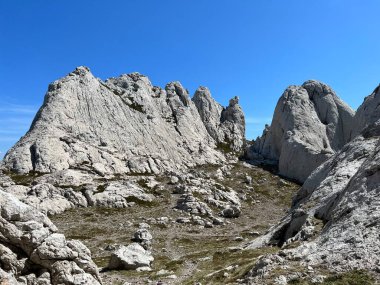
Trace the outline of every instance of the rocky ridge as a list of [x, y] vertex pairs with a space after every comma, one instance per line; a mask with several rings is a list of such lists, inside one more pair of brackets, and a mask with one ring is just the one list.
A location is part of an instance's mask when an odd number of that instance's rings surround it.
[[[0, 242], [3, 252], [0, 259], [0, 280], [25, 284], [97, 284], [101, 282], [97, 268], [87, 248], [79, 242], [65, 238], [44, 214], [57, 215], [56, 220], [69, 236], [94, 241], [96, 245], [88, 243], [110, 284], [121, 279], [104, 270], [123, 269], [151, 272], [147, 281], [166, 273], [181, 282], [192, 273], [201, 281], [210, 282], [223, 280], [243, 284], [286, 284], [291, 280], [307, 278], [313, 283], [323, 282], [326, 274], [364, 269], [376, 274], [380, 263], [378, 256], [379, 208], [378, 204], [380, 151], [379, 88], [367, 97], [356, 113], [338, 98], [331, 88], [317, 81], [307, 81], [301, 86], [290, 86], [281, 97], [277, 105], [272, 123], [247, 151], [248, 158], [278, 163], [279, 174], [304, 183], [293, 199], [291, 208], [282, 220], [278, 220], [291, 191], [297, 188], [294, 184], [264, 172], [255, 166], [237, 160], [245, 146], [244, 137], [245, 128], [244, 115], [235, 96], [225, 109], [215, 101], [206, 87], [199, 87], [192, 100], [179, 82], [168, 83], [164, 89], [153, 86], [145, 76], [134, 73], [103, 81], [94, 77], [86, 67], [80, 67], [67, 76], [51, 84], [44, 102], [29, 131], [5, 156], [0, 175], [0, 205], [1, 211]], [[265, 221], [273, 225], [263, 236], [262, 230], [249, 232], [255, 239], [247, 244], [246, 232], [240, 229], [244, 222], [255, 223], [256, 216], [266, 219], [265, 215], [276, 215]], [[185, 242], [190, 235], [201, 241], [207, 233], [207, 250], [191, 254], [195, 246], [178, 244], [178, 229]], [[132, 233], [132, 244], [126, 245], [124, 232], [133, 226], [124, 218], [137, 215], [140, 222], [139, 229]], [[182, 252], [191, 262], [182, 262], [186, 272], [168, 267], [182, 258], [176, 251]], [[212, 243], [213, 232], [228, 239], [217, 240], [222, 249]], [[87, 223], [95, 227], [102, 240], [83, 235], [88, 232], [92, 236], [95, 228], [87, 227]], [[117, 235], [116, 244], [103, 244], [113, 235]], [[161, 234], [165, 239], [157, 249], [156, 237]], [[157, 215], [157, 211], [167, 216], [144, 218], [145, 214]], [[220, 268], [210, 272], [206, 265], [211, 263]], [[157, 270], [155, 263], [164, 264], [166, 269]], [[250, 271], [242, 278], [245, 266], [250, 265]], [[79, 224], [78, 232], [72, 233], [75, 223]], [[277, 213], [269, 213], [272, 204]], [[217, 258], [221, 253], [224, 257], [223, 263]], [[71, 218], [76, 221], [66, 229]], [[123, 231], [122, 238], [114, 232]], [[272, 252], [261, 257], [258, 253]], [[175, 242], [179, 247], [169, 248]], [[109, 262], [104, 264], [104, 254]], [[147, 231], [151, 224], [153, 231]], [[230, 261], [228, 257], [239, 259]]]
[[229, 145], [232, 140], [232, 148], [237, 151], [242, 149], [244, 138], [244, 116], [235, 98], [226, 110], [222, 111], [218, 105], [214, 103], [216, 110], [211, 112], [219, 117], [221, 127], [216, 126], [218, 130], [217, 142], [210, 135], [204, 124], [196, 106], [190, 98], [187, 90], [178, 82], [171, 82], [163, 89], [152, 85], [147, 77], [137, 73], [123, 75], [103, 81], [94, 77], [87, 67], [79, 67], [65, 77], [50, 84], [43, 103], [26, 135], [8, 151], [3, 160], [3, 167], [9, 171], [26, 174], [31, 172], [50, 173], [67, 169], [82, 169], [103, 176], [124, 173], [158, 173], [168, 171], [173, 171], [201, 164], [213, 164], [225, 162], [225, 156], [216, 149], [216, 143], [225, 142]]
[[212, 98], [210, 91], [206, 87], [201, 87], [196, 90], [194, 97], [192, 99], [197, 108], [203, 122], [210, 136], [222, 147], [224, 146], [233, 151], [238, 153], [242, 151], [244, 147], [245, 131], [245, 121], [244, 114], [241, 108], [238, 104], [238, 99], [236, 96], [229, 101], [229, 107], [224, 108]]
[[[379, 170], [380, 160], [380, 118], [377, 107], [373, 107], [373, 102], [378, 99], [377, 88], [372, 95], [367, 97], [355, 115], [352, 134], [360, 133], [321, 165], [309, 176], [293, 199], [292, 208], [282, 221], [273, 227], [264, 235], [251, 242], [247, 248], [255, 248], [267, 245], [273, 245], [286, 248], [297, 242], [302, 243], [293, 249], [286, 249], [281, 252], [281, 257], [271, 255], [263, 257], [251, 271], [249, 275], [250, 282], [257, 282], [262, 274], [270, 275], [271, 271], [298, 261], [305, 268], [315, 268], [339, 272], [343, 272], [355, 270], [369, 270], [376, 273], [380, 265], [378, 235], [380, 228], [379, 222], [380, 210], [378, 195], [380, 190], [380, 174]], [[295, 277], [287, 276], [288, 281]]]

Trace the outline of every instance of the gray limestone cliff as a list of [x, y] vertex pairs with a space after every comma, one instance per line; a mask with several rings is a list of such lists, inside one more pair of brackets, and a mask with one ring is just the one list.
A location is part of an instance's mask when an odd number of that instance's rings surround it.
[[[208, 120], [200, 115], [199, 110], [190, 98], [187, 90], [178, 82], [168, 83], [164, 89], [152, 85], [147, 77], [137, 73], [123, 75], [103, 81], [94, 77], [87, 67], [79, 67], [65, 77], [50, 84], [42, 106], [38, 112], [29, 131], [8, 151], [3, 162], [4, 168], [12, 172], [23, 173], [35, 172], [48, 173], [68, 169], [81, 169], [103, 175], [123, 173], [157, 173], [181, 169], [207, 163], [216, 164], [225, 161], [224, 154], [215, 148], [220, 141], [203, 122]], [[244, 136], [244, 116], [236, 101], [223, 111], [218, 105], [216, 113], [220, 118], [224, 136], [236, 151], [242, 148]]]
[[306, 181], [294, 199], [292, 208], [279, 224], [271, 228], [267, 234], [255, 240], [248, 247], [255, 248], [264, 245], [275, 245], [282, 246], [302, 241], [300, 245], [283, 253], [291, 260], [302, 260], [308, 266], [327, 266], [332, 270], [340, 272], [355, 269], [362, 269], [376, 271], [380, 262], [379, 254], [380, 246], [378, 241], [380, 228], [379, 218], [380, 214], [379, 198], [380, 186], [380, 120], [366, 128], [355, 138], [313, 172]]
[[322, 83], [315, 81], [307, 81], [301, 86], [292, 86], [288, 87], [280, 98], [275, 109], [271, 126], [267, 126], [263, 133], [262, 137], [258, 138], [248, 150], [247, 156], [251, 159], [259, 158], [274, 161], [278, 164], [280, 174], [292, 179], [304, 182], [313, 170], [329, 158], [347, 142], [351, 139], [351, 127], [353, 123], [354, 111], [340, 99], [330, 87]]
[[365, 127], [377, 121], [380, 117], [380, 86], [377, 86], [374, 90], [370, 95], [365, 98], [361, 106], [357, 109], [354, 120], [355, 121], [352, 127], [352, 137], [354, 137], [360, 133]]
[[[274, 245], [292, 248], [283, 251], [283, 255], [287, 261], [299, 260], [304, 266], [326, 266], [331, 270], [339, 272], [362, 269], [377, 272], [380, 261], [379, 255], [380, 207], [379, 195], [380, 189], [380, 114], [375, 103], [378, 98], [378, 87], [373, 94], [367, 97], [356, 113], [352, 127], [358, 134], [354, 134], [351, 140], [312, 172], [294, 198], [291, 209], [281, 222], [274, 226], [264, 235], [249, 243], [248, 248], [256, 248], [265, 245]], [[288, 245], [302, 242], [294, 247]], [[254, 269], [251, 274], [258, 276]], [[271, 265], [272, 269], [279, 265]]]

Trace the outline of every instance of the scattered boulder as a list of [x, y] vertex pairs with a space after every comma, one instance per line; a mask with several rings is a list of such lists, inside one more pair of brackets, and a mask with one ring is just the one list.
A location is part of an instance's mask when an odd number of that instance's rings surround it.
[[212, 214], [212, 210], [208, 207], [206, 203], [198, 201], [198, 199], [191, 194], [185, 194], [181, 195], [177, 202], [177, 204], [176, 208], [183, 211], [193, 214], [207, 215], [211, 215]]
[[226, 218], [238, 218], [240, 216], [241, 212], [240, 208], [236, 206], [229, 206], [227, 207], [221, 211], [221, 215]]
[[247, 175], [245, 175], [245, 183], [248, 183], [246, 184], [251, 185], [253, 181], [253, 178], [251, 176]]
[[178, 183], [179, 182], [179, 178], [175, 176], [171, 176], [170, 180], [170, 184], [174, 184], [173, 185]]
[[47, 183], [41, 183], [43, 184], [38, 184], [31, 187], [20, 185], [13, 185], [6, 188], [4, 190], [9, 193], [13, 195], [23, 202], [33, 207], [46, 214], [52, 215], [61, 213], [68, 209], [75, 207], [87, 207], [88, 205], [87, 201], [84, 195], [80, 191], [75, 191], [71, 188], [60, 188], [56, 187], [51, 184]]
[[47, 216], [42, 213], [23, 203], [10, 194], [5, 192], [0, 189], [0, 263], [1, 267], [0, 274], [0, 280], [12, 284], [92, 284], [96, 285], [101, 283], [97, 267], [91, 258], [91, 253], [81, 242], [73, 240], [68, 240], [61, 234], [57, 233], [57, 229], [52, 223]]
[[153, 238], [150, 232], [145, 228], [141, 228], [136, 231], [133, 236], [132, 241], [139, 243], [144, 249], [149, 250], [151, 249], [152, 244], [152, 240]]
[[108, 269], [118, 269], [131, 270], [135, 270], [141, 267], [150, 267], [154, 259], [150, 252], [145, 250], [140, 244], [136, 243], [132, 243], [126, 247], [121, 245], [116, 251], [114, 251], [111, 255], [108, 266]]
[[151, 194], [146, 194], [144, 189], [135, 184], [128, 181], [123, 182], [110, 182], [103, 186], [98, 188], [94, 191], [87, 193], [87, 197], [91, 206], [107, 207], [118, 208], [123, 208], [127, 207], [132, 203], [139, 202], [141, 203], [152, 202], [155, 197]]

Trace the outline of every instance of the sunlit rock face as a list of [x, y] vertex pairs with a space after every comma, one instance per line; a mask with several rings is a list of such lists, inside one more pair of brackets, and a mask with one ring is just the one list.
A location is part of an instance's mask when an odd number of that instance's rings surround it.
[[[27, 133], [6, 155], [3, 162], [6, 169], [20, 173], [36, 172], [47, 173], [67, 169], [79, 169], [92, 171], [100, 175], [123, 173], [157, 173], [176, 170], [208, 163], [223, 163], [225, 156], [215, 148], [220, 141], [226, 141], [236, 150], [241, 150], [244, 137], [244, 116], [236, 101], [224, 110], [215, 102], [216, 110], [215, 118], [209, 119], [200, 113], [188, 93], [179, 82], [173, 82], [166, 85], [165, 89], [153, 86], [147, 77], [137, 73], [123, 75], [103, 81], [94, 77], [87, 67], [78, 67], [77, 69], [61, 79], [50, 84], [44, 102]], [[221, 120], [218, 133], [223, 135], [215, 136], [205, 121]]]
[[356, 136], [367, 126], [376, 122], [380, 117], [380, 88], [378, 85], [371, 94], [364, 99], [364, 101], [358, 109], [355, 115], [354, 123], [352, 126], [352, 139]]
[[351, 139], [351, 127], [353, 123], [354, 111], [340, 99], [330, 87], [320, 82], [314, 81], [307, 81], [301, 86], [289, 86], [279, 100], [275, 110], [271, 126], [267, 126], [263, 133], [248, 150], [248, 157], [252, 159], [259, 158], [273, 161], [278, 163], [280, 174], [303, 183], [310, 174], [310, 173], [330, 157], [346, 143]]
[[222, 144], [229, 148], [233, 151], [238, 153], [242, 151], [243, 149], [245, 137], [245, 117], [241, 107], [238, 103], [239, 98], [237, 97], [232, 98], [229, 102], [229, 107], [224, 108], [212, 98], [209, 90], [204, 87], [197, 88], [197, 90], [192, 100], [195, 104], [202, 120], [210, 136], [215, 140], [217, 144]]
[[[266, 233], [249, 244], [247, 248], [256, 248], [265, 245], [273, 245], [286, 246], [296, 242], [301, 244], [285, 251], [286, 260], [299, 260], [303, 265], [315, 267], [323, 265], [336, 272], [349, 271], [353, 269], [362, 269], [377, 272], [380, 261], [379, 254], [379, 237], [380, 225], [378, 221], [380, 216], [380, 202], [379, 198], [380, 188], [380, 115], [377, 104], [379, 97], [379, 92], [377, 87], [374, 92], [366, 98], [356, 113], [350, 126], [349, 141], [310, 174], [294, 197], [291, 208], [286, 216]], [[279, 265], [271, 264], [272, 269]]]
[[57, 229], [47, 216], [32, 207], [21, 202], [11, 194], [4, 192], [0, 187], [0, 261], [1, 265], [0, 274], [0, 284], [71, 284], [75, 285], [84, 284], [89, 284], [100, 285], [101, 283], [97, 267], [91, 258], [91, 254], [87, 247], [77, 240], [67, 240], [63, 234], [57, 233]]

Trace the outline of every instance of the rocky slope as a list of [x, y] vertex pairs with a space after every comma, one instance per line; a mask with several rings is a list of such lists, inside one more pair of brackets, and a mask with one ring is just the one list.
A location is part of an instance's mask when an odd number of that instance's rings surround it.
[[276, 106], [271, 126], [266, 128], [263, 133], [262, 137], [258, 138], [248, 150], [248, 157], [252, 159], [260, 158], [273, 161], [278, 164], [280, 174], [303, 183], [310, 174], [310, 173], [342, 147], [351, 137], [351, 129], [353, 122], [354, 112], [351, 108], [338, 98], [334, 91], [328, 86], [322, 83], [315, 81], [307, 81], [301, 86], [292, 86], [288, 87], [280, 98]]
[[[235, 96], [225, 109], [213, 99], [207, 87], [198, 88], [192, 100], [179, 82], [168, 83], [164, 89], [153, 86], [145, 76], [134, 73], [103, 81], [94, 77], [86, 67], [79, 67], [73, 72], [50, 85], [43, 105], [36, 116], [29, 131], [6, 155], [0, 173], [0, 282], [31, 284], [100, 284], [100, 275], [106, 284], [123, 284], [127, 281], [142, 284], [163, 279], [169, 284], [193, 284], [197, 282], [208, 284], [285, 284], [289, 281], [319, 283], [335, 272], [350, 272], [362, 269], [378, 275], [380, 215], [379, 194], [380, 135], [379, 88], [367, 97], [356, 113], [340, 100], [331, 88], [321, 82], [307, 81], [301, 86], [290, 86], [281, 97], [276, 107], [272, 123], [247, 151], [248, 158], [275, 162], [281, 175], [304, 183], [296, 194], [300, 186], [279, 177], [273, 167], [268, 171], [237, 159], [245, 147], [244, 137], [245, 127], [244, 115]], [[51, 218], [59, 227], [59, 231], [44, 214], [55, 215]], [[290, 211], [287, 206], [295, 192]], [[92, 251], [96, 265], [92, 260], [88, 247]], [[78, 241], [70, 238], [82, 240], [88, 248]]]
[[221, 127], [217, 126], [219, 134], [213, 138], [202, 122], [202, 118], [187, 92], [178, 81], [166, 85], [165, 89], [153, 86], [145, 75], [134, 73], [103, 81], [94, 77], [86, 67], [79, 67], [64, 78], [50, 84], [43, 104], [35, 118], [29, 131], [4, 157], [4, 167], [10, 171], [20, 173], [28, 173], [32, 171], [42, 173], [54, 172], [66, 169], [83, 169], [103, 176], [124, 173], [156, 173], [184, 168], [207, 163], [222, 163], [225, 159], [223, 154], [215, 149], [218, 142], [230, 144], [235, 151], [241, 150], [244, 138], [244, 116], [235, 99], [224, 112], [216, 104], [215, 119], [220, 121]]
[[52, 284], [92, 284], [96, 285], [101, 283], [97, 267], [91, 258], [90, 252], [81, 242], [73, 240], [66, 240], [64, 235], [57, 233], [57, 229], [49, 219], [43, 214], [18, 200], [10, 194], [5, 192], [0, 188], [0, 278], [1, 284], [43, 284], [47, 285]]
[[248, 248], [255, 248], [265, 245], [274, 245], [286, 248], [301, 241], [302, 243], [294, 248], [282, 251], [280, 260], [277, 256], [267, 256], [252, 269], [250, 275], [255, 281], [264, 270], [269, 275], [271, 270], [282, 268], [287, 264], [297, 261], [305, 268], [310, 267], [320, 271], [332, 270], [338, 272], [363, 269], [377, 272], [380, 264], [379, 252], [380, 210], [379, 198], [380, 188], [380, 118], [377, 107], [373, 104], [378, 98], [377, 89], [372, 95], [366, 98], [355, 117], [356, 133], [363, 125], [364, 127], [356, 137], [314, 171], [307, 179], [293, 200], [293, 205], [288, 215], [265, 235], [258, 238], [249, 244]]

